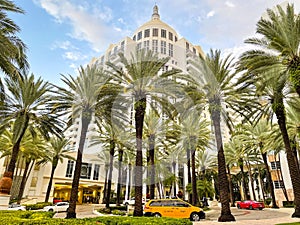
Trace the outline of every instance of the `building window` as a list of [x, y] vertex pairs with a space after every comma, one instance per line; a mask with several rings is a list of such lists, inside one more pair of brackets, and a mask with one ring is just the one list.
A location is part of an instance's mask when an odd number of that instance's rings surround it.
[[99, 179], [99, 175], [100, 165], [99, 164], [95, 164], [93, 174], [93, 180], [98, 180]]
[[38, 177], [32, 177], [32, 178], [31, 182], [30, 187], [36, 187], [37, 185]]
[[140, 40], [142, 37], [142, 31], [140, 31], [139, 33], [138, 31], [137, 40]]
[[173, 57], [173, 44], [169, 43], [169, 56], [172, 57]]
[[178, 40], [177, 36], [175, 36], [175, 42], [179, 41]]
[[196, 54], [196, 50], [197, 49], [193, 48], [193, 53]]
[[146, 29], [144, 32], [144, 38], [150, 37], [150, 29]]
[[144, 41], [144, 48], [147, 50], [149, 50], [149, 45], [150, 41], [148, 40], [146, 41]]
[[123, 51], [124, 51], [125, 41], [123, 41], [121, 42], [121, 46], [120, 50]]
[[142, 46], [142, 43], [140, 41], [137, 45], [137, 50], [141, 50]]
[[67, 169], [66, 173], [66, 177], [70, 177], [71, 178], [73, 173], [74, 163], [74, 161], [68, 160]]
[[158, 51], [158, 40], [152, 40], [152, 51], [155, 53], [159, 52]]
[[275, 189], [283, 188], [283, 181], [281, 180], [277, 180], [279, 181], [274, 181], [274, 185]]
[[186, 50], [189, 50], [189, 44], [190, 43], [186, 42]]
[[133, 38], [134, 41], [136, 41], [136, 35], [134, 35]]
[[157, 37], [158, 37], [158, 28], [153, 28], [152, 33], [153, 33], [152, 36]]
[[161, 36], [162, 38], [166, 38], [166, 30], [162, 29], [161, 30]]
[[274, 170], [281, 169], [280, 162], [281, 161], [274, 161], [272, 162], [271, 163], [271, 169]]
[[161, 52], [162, 54], [166, 54], [166, 41], [161, 41]]
[[91, 172], [92, 164], [86, 163], [82, 163], [81, 171], [81, 175], [80, 178], [85, 179], [90, 179], [91, 175]]
[[169, 40], [173, 41], [173, 33], [169, 32]]

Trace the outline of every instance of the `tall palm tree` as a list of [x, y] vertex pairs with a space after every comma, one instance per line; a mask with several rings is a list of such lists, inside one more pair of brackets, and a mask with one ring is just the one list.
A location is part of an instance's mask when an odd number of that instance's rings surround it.
[[20, 7], [16, 6], [14, 2], [9, 0], [0, 0], [0, 50], [1, 48], [0, 57], [0, 69], [6, 74], [10, 76], [20, 75], [21, 74], [25, 74], [29, 67], [27, 60], [26, 51], [26, 45], [22, 41], [17, 35], [20, 30], [19, 26], [13, 21], [8, 17], [7, 13], [19, 13], [23, 14], [24, 12]]
[[300, 217], [300, 183], [298, 177], [300, 176], [300, 172], [298, 164], [296, 160], [297, 156], [292, 149], [289, 136], [287, 129], [286, 122], [286, 115], [285, 104], [289, 103], [292, 104], [294, 99], [296, 98], [294, 93], [291, 91], [290, 87], [287, 82], [288, 78], [288, 75], [284, 67], [280, 65], [276, 66], [276, 65], [272, 68], [263, 72], [259, 72], [260, 68], [256, 69], [257, 68], [251, 66], [251, 63], [247, 60], [241, 59], [240, 63], [246, 68], [248, 69], [248, 72], [252, 73], [252, 79], [247, 81], [251, 85], [255, 84], [256, 90], [256, 97], [259, 96], [261, 106], [259, 110], [256, 110], [256, 115], [258, 119], [264, 116], [264, 117], [272, 119], [272, 116], [275, 114], [282, 138], [285, 147], [288, 164], [295, 198], [294, 201], [295, 207], [295, 211], [292, 215], [292, 217]]
[[300, 14], [295, 12], [293, 4], [288, 4], [285, 12], [279, 4], [274, 10], [268, 9], [267, 12], [267, 16], [263, 16], [257, 23], [256, 28], [256, 33], [260, 34], [260, 37], [249, 38], [244, 42], [256, 47], [255, 49], [245, 52], [241, 57], [242, 61], [247, 61], [254, 69], [261, 71], [267, 70], [274, 65], [281, 65], [285, 71], [289, 74], [290, 81], [300, 97], [300, 19]]
[[51, 163], [51, 172], [45, 198], [45, 202], [49, 201], [50, 194], [52, 186], [54, 174], [57, 167], [59, 163], [62, 163], [64, 159], [75, 160], [75, 158], [70, 155], [69, 156], [70, 151], [67, 147], [70, 141], [64, 138], [60, 138], [53, 136], [50, 140], [48, 144], [47, 151], [46, 150], [43, 156], [43, 159], [39, 160], [37, 164], [42, 165], [47, 163]]
[[209, 123], [205, 119], [201, 118], [201, 114], [196, 113], [195, 111], [191, 111], [190, 114], [186, 115], [180, 122], [181, 130], [180, 142], [180, 146], [185, 149], [190, 151], [191, 155], [191, 165], [192, 171], [191, 175], [192, 175], [191, 179], [192, 189], [192, 204], [195, 205], [199, 204], [198, 199], [197, 193], [196, 174], [196, 150], [200, 150], [204, 151], [204, 150], [208, 145], [209, 140], [210, 136]]
[[143, 155], [142, 151], [143, 139], [143, 127], [145, 114], [147, 105], [147, 101], [151, 98], [159, 105], [167, 100], [164, 96], [169, 92], [174, 90], [174, 82], [168, 79], [163, 78], [177, 73], [180, 71], [174, 69], [160, 74], [160, 71], [165, 64], [169, 61], [169, 58], [158, 58], [158, 55], [144, 49], [140, 50], [136, 50], [136, 52], [131, 54], [131, 59], [126, 58], [123, 53], [119, 53], [120, 61], [124, 67], [120, 67], [109, 62], [107, 64], [112, 70], [112, 81], [120, 86], [119, 97], [115, 103], [120, 105], [128, 103], [134, 105], [134, 116], [136, 136], [136, 145], [135, 190], [135, 203], [134, 216], [143, 216], [142, 199], [142, 177]]
[[[53, 97], [51, 94], [51, 86], [48, 82], [44, 82], [41, 78], [35, 79], [33, 74], [29, 76], [25, 75], [17, 78], [6, 77], [5, 80], [8, 92], [4, 93], [5, 97], [3, 104], [0, 108], [0, 115], [2, 119], [2, 123], [0, 127], [0, 131], [4, 127], [13, 122], [13, 126], [12, 130], [13, 134], [13, 145], [10, 162], [5, 172], [3, 177], [8, 180], [13, 178], [16, 162], [20, 148], [21, 141], [27, 129], [34, 138], [38, 132], [47, 139], [50, 137], [50, 133], [59, 135], [62, 129], [62, 123], [51, 110], [48, 103], [53, 103]], [[7, 187], [6, 190], [1, 190], [9, 193], [11, 187]], [[2, 185], [6, 182], [0, 182]]]
[[58, 87], [58, 97], [59, 103], [55, 105], [57, 111], [61, 113], [61, 115], [69, 115], [68, 124], [72, 124], [74, 118], [81, 118], [81, 130], [79, 144], [76, 161], [71, 193], [70, 198], [70, 206], [66, 218], [76, 218], [76, 204], [78, 196], [78, 189], [81, 171], [82, 160], [82, 156], [84, 151], [85, 145], [86, 137], [89, 125], [91, 122], [96, 110], [96, 106], [98, 102], [98, 97], [101, 88], [107, 80], [107, 77], [103, 70], [95, 64], [89, 65], [85, 68], [81, 66], [79, 69], [79, 75], [75, 78], [70, 75], [68, 76], [62, 75], [62, 80], [68, 88]]
[[[213, 127], [218, 155], [218, 179], [220, 190], [221, 211], [221, 215], [218, 219], [218, 221], [235, 221], [234, 217], [231, 213], [229, 205], [228, 182], [226, 171], [226, 164], [224, 154], [221, 127], [221, 121], [227, 124], [230, 129], [232, 125], [229, 115], [229, 108], [233, 112], [243, 113], [244, 110], [248, 110], [252, 106], [245, 107], [242, 111], [243, 102], [247, 102], [248, 98], [246, 94], [238, 93], [235, 87], [235, 79], [237, 74], [232, 71], [233, 61], [230, 55], [222, 59], [220, 50], [210, 50], [210, 52], [205, 58], [201, 56], [196, 60], [191, 63], [196, 67], [190, 71], [191, 83], [195, 84], [197, 92], [205, 94], [205, 98], [209, 106], [209, 110]], [[251, 105], [251, 102], [247, 103]]]

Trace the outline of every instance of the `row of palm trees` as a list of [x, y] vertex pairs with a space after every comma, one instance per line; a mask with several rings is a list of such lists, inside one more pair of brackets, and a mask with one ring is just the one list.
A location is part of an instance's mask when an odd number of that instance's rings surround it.
[[[16, 69], [12, 69], [10, 65], [0, 64], [1, 68], [6, 74], [5, 83], [1, 83], [1, 133], [11, 125], [12, 141], [10, 161], [0, 184], [0, 191], [9, 192], [10, 186], [4, 187], [13, 177], [22, 141], [27, 131], [33, 137], [40, 135], [48, 141], [53, 136], [61, 137], [64, 129], [71, 125], [75, 118], [81, 117], [81, 132], [70, 199], [70, 207], [66, 218], [76, 218], [76, 205], [82, 160], [88, 127], [95, 116], [101, 127], [108, 126], [111, 131], [109, 145], [111, 166], [116, 149], [135, 149], [135, 216], [143, 216], [142, 202], [143, 170], [143, 149], [145, 137], [145, 117], [150, 106], [157, 115], [162, 115], [169, 120], [163, 124], [172, 124], [167, 130], [164, 141], [174, 143], [182, 148], [178, 150], [180, 155], [185, 150], [188, 168], [188, 180], [192, 187], [191, 203], [197, 204], [197, 193], [195, 155], [196, 150], [205, 150], [209, 145], [209, 132], [207, 122], [200, 119], [206, 111], [210, 113], [217, 155], [218, 169], [218, 183], [221, 206], [219, 221], [235, 221], [229, 206], [230, 192], [227, 171], [230, 160], [226, 160], [221, 125], [225, 121], [234, 142], [235, 123], [237, 120], [248, 121], [254, 126], [264, 119], [271, 125], [275, 115], [281, 136], [276, 138], [281, 140], [285, 149], [293, 186], [295, 210], [292, 217], [300, 217], [300, 184], [297, 179], [300, 174], [296, 152], [290, 143], [294, 143], [287, 129], [286, 105], [288, 104], [299, 113], [299, 62], [300, 15], [295, 13], [293, 5], [288, 5], [285, 12], [279, 5], [275, 10], [268, 10], [268, 18], [261, 18], [257, 24], [257, 33], [261, 34], [261, 38], [250, 38], [244, 42], [254, 45], [253, 50], [244, 52], [236, 63], [230, 55], [222, 59], [220, 50], [212, 50], [204, 57], [196, 57], [190, 62], [194, 69], [185, 74], [175, 69], [162, 72], [162, 68], [170, 59], [162, 58], [150, 51], [138, 50], [128, 60], [121, 52], [119, 55], [122, 66], [107, 62], [108, 71], [97, 64], [80, 67], [78, 77], [61, 75], [66, 87], [61, 87], [45, 82], [41, 78], [35, 79], [34, 75], [26, 75], [26, 59], [23, 45], [11, 43], [23, 54], [15, 55], [4, 54], [8, 62], [12, 62]], [[157, 136], [148, 128], [148, 157], [149, 173], [152, 178], [149, 189], [150, 196], [154, 197], [155, 155]], [[131, 130], [131, 125], [135, 130], [135, 148], [127, 140], [117, 144], [114, 137]], [[0, 11], [5, 18], [5, 10], [12, 8], [17, 12], [23, 12], [11, 2], [0, 0]], [[263, 153], [264, 143], [246, 145], [245, 151], [257, 149]], [[3, 34], [0, 38], [9, 41], [9, 37], [15, 34], [19, 29], [15, 29]], [[110, 189], [111, 179], [108, 179], [108, 192]], [[180, 126], [179, 132], [173, 127]], [[63, 119], [68, 116], [67, 124]], [[245, 146], [238, 145], [239, 150]], [[0, 60], [2, 64], [6, 60]], [[166, 153], [170, 154], [166, 148]]]

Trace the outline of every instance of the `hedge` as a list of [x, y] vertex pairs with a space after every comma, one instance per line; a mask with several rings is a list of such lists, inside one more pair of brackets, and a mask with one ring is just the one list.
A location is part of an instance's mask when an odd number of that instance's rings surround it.
[[21, 224], [26, 225], [38, 224], [55, 225], [61, 224], [68, 225], [77, 224], [81, 225], [83, 224], [112, 225], [158, 225], [156, 224], [165, 225], [169, 224], [176, 225], [192, 225], [192, 222], [187, 219], [158, 218], [146, 217], [140, 217], [118, 216], [105, 216], [92, 218], [78, 219], [66, 219], [52, 218], [54, 214], [53, 212], [46, 212], [38, 211], [40, 212], [30, 211], [0, 211], [0, 224], [10, 224], [17, 225]]

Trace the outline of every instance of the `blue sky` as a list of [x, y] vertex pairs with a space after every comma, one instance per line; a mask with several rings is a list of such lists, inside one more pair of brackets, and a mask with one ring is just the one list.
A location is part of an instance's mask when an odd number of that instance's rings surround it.
[[[142, 24], [150, 20], [153, 6], [158, 5], [161, 20], [173, 27], [179, 35], [184, 37], [196, 45], [200, 45], [206, 53], [210, 48], [220, 49], [224, 52], [232, 52], [237, 55], [244, 47], [243, 42], [247, 37], [255, 36], [255, 24], [267, 9], [283, 2], [278, 0], [254, 0], [248, 1], [240, 0], [136, 0], [37, 0], [14, 0], [15, 4], [25, 10], [26, 14], [12, 14], [8, 15], [22, 28], [19, 36], [26, 44], [28, 48], [27, 53], [32, 73], [56, 84], [60, 83], [60, 74], [65, 74], [77, 75], [77, 68], [81, 65], [85, 65], [94, 57], [100, 56], [108, 47], [110, 43], [116, 43], [126, 36], [131, 37], [134, 31]], [[296, 10], [299, 14], [300, 1], [285, 1], [294, 3]]]

